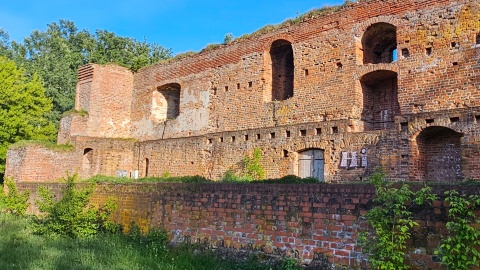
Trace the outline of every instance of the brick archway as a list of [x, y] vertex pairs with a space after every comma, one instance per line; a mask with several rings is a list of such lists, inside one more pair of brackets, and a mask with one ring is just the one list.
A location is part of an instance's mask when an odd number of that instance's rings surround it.
[[180, 84], [176, 83], [169, 83], [159, 87], [153, 92], [152, 97], [151, 111], [152, 115], [152, 119], [156, 122], [163, 122], [167, 120], [177, 118], [180, 114], [180, 98], [181, 88]]
[[363, 54], [363, 64], [367, 64], [390, 63], [394, 61], [394, 51], [397, 49], [396, 26], [388, 23], [380, 22], [371, 25], [367, 28], [362, 37], [361, 42]]
[[440, 182], [455, 182], [463, 179], [462, 169], [461, 146], [461, 138], [463, 134], [448, 128], [439, 126], [434, 126], [426, 128], [419, 133], [412, 148], [412, 157], [414, 161], [414, 167], [412, 171], [414, 178], [418, 180]]
[[290, 98], [294, 95], [293, 88], [294, 90], [294, 55], [292, 45], [290, 41], [282, 39], [273, 42], [269, 51], [271, 63], [271, 101], [281, 101]]

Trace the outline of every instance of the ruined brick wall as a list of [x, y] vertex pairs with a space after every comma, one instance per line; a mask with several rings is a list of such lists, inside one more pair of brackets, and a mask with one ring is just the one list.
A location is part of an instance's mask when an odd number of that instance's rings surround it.
[[[365, 179], [376, 166], [382, 167], [392, 178], [414, 180], [453, 181], [463, 178], [478, 178], [478, 173], [472, 168], [478, 160], [477, 123], [479, 96], [479, 48], [476, 44], [476, 33], [480, 32], [480, 5], [474, 1], [363, 1], [349, 5], [336, 13], [249, 39], [168, 64], [161, 64], [143, 69], [135, 76], [133, 102], [140, 105], [132, 113], [133, 128], [132, 136], [140, 138], [142, 145], [164, 147], [170, 155], [162, 156], [160, 151], [139, 151], [139, 160], [145, 164], [138, 167], [141, 176], [148, 160], [151, 175], [167, 171], [180, 175], [187, 171], [218, 180], [228, 170], [239, 171], [243, 156], [248, 155], [257, 147], [263, 150], [262, 164], [266, 169], [268, 178], [298, 173], [298, 152], [310, 148], [323, 149], [325, 154], [325, 181], [347, 181]], [[180, 85], [180, 113], [177, 118], [158, 123], [151, 121], [152, 99], [159, 88], [172, 83]], [[452, 148], [439, 150], [438, 155], [430, 155], [423, 150], [418, 138], [423, 130], [439, 125], [458, 133], [462, 139]], [[368, 168], [356, 166], [341, 167], [342, 152], [357, 153], [359, 166], [361, 149], [367, 149]], [[293, 81], [293, 97], [288, 97], [283, 88], [285, 81], [272, 81], [275, 74], [283, 79], [290, 76]], [[172, 137], [185, 137], [174, 141], [187, 147], [168, 149]], [[293, 54], [293, 74], [289, 75], [288, 66], [290, 47]], [[432, 171], [442, 167], [450, 159], [454, 160], [448, 166], [432, 175]], [[185, 155], [198, 158], [188, 165]], [[450, 144], [449, 131], [441, 141]], [[378, 50], [383, 50], [381, 55], [374, 55]], [[277, 98], [272, 90], [280, 91]], [[438, 149], [430, 144], [428, 149]]]
[[[390, 71], [398, 76], [398, 100], [387, 106], [392, 121], [395, 114], [417, 113], [419, 107], [423, 112], [477, 105], [479, 96], [463, 94], [478, 89], [478, 67], [475, 44], [475, 34], [480, 31], [478, 23], [479, 13], [478, 4], [473, 1], [463, 1], [452, 3], [448, 1], [362, 1], [350, 5], [339, 12], [233, 44], [168, 64], [161, 64], [143, 69], [135, 76], [134, 104], [140, 105], [132, 112], [133, 136], [145, 139], [154, 139], [184, 136], [297, 123], [347, 119], [362, 119], [364, 92], [359, 82], [364, 75], [376, 71]], [[272, 44], [282, 40], [290, 43], [293, 50], [294, 76], [294, 97], [279, 103], [271, 102], [272, 72], [276, 68], [270, 57]], [[397, 61], [387, 63], [363, 64], [362, 37], [373, 24], [390, 24], [396, 28], [395, 45], [397, 49]], [[175, 120], [164, 123], [151, 122], [152, 93], [160, 86], [175, 82], [181, 86], [180, 115]], [[431, 49], [427, 56], [427, 48]]]
[[75, 148], [79, 158], [77, 162], [81, 167], [78, 173], [81, 178], [88, 178], [97, 175], [102, 175], [124, 177], [129, 177], [133, 169], [134, 159], [133, 161], [134, 140], [124, 139], [102, 139], [98, 138], [94, 139], [87, 137], [77, 137], [75, 144]]
[[7, 162], [5, 174], [8, 177], [12, 177], [17, 182], [50, 182], [58, 180], [69, 175], [78, 174], [80, 178], [85, 179], [97, 175], [122, 176], [129, 176], [134, 169], [133, 152], [134, 140], [93, 139], [88, 137], [77, 137], [73, 143], [74, 149], [70, 150], [58, 150], [52, 149], [39, 145], [30, 145], [22, 147], [9, 148], [7, 155]]
[[76, 112], [73, 112], [63, 117], [60, 121], [58, 134], [57, 137], [57, 144], [64, 144], [73, 143], [75, 137], [83, 135], [86, 132], [88, 123], [88, 115]]
[[15, 148], [10, 148], [7, 153], [8, 158], [6, 166], [5, 175], [8, 177], [12, 177], [17, 182], [29, 181], [32, 182], [49, 182], [57, 180], [64, 177], [67, 174], [72, 174], [80, 171], [78, 160], [78, 154], [74, 151], [54, 150], [38, 145], [28, 145], [30, 146]]
[[[366, 265], [365, 257], [357, 243], [358, 232], [366, 228], [365, 214], [372, 206], [372, 200], [375, 195], [372, 185], [346, 185], [340, 184], [306, 185], [224, 184], [162, 184], [143, 184], [123, 185], [105, 184], [97, 186], [91, 200], [93, 204], [102, 204], [108, 196], [118, 199], [118, 208], [114, 214], [114, 219], [128, 229], [133, 221], [144, 230], [154, 227], [166, 228], [173, 242], [203, 243], [212, 247], [233, 249], [243, 251], [254, 250], [282, 256], [290, 256], [298, 258], [307, 263], [313, 260], [327, 257], [330, 263], [360, 269]], [[409, 243], [407, 260], [413, 269], [442, 269], [434, 253], [438, 246], [442, 235], [446, 235], [446, 203], [436, 200], [431, 207], [414, 208], [414, 218], [420, 225], [413, 230], [412, 238]], [[478, 186], [454, 186], [444, 185], [434, 187], [433, 193], [442, 194], [447, 190], [456, 189], [463, 194], [477, 194]], [[36, 195], [36, 191], [40, 183], [17, 183], [19, 190], [30, 190], [32, 203]], [[48, 184], [59, 197], [61, 193], [62, 184]], [[37, 212], [36, 208], [32, 205], [28, 211]]]
[[[370, 0], [350, 3], [339, 10], [269, 32], [235, 40], [230, 44], [189, 57], [146, 67], [133, 74], [126, 69], [111, 65], [88, 65], [80, 68], [75, 109], [87, 111], [88, 115], [72, 114], [61, 120], [58, 143], [74, 142], [79, 137], [94, 144], [101, 138], [135, 138], [139, 143], [126, 148], [124, 157], [120, 151], [108, 160], [126, 157], [124, 161], [113, 161], [114, 167], [140, 171], [140, 176], [158, 176], [167, 171], [175, 175], [196, 174], [219, 180], [228, 169], [241, 173], [242, 158], [260, 147], [264, 156], [261, 161], [267, 172], [267, 178], [299, 173], [299, 156], [306, 151], [321, 151], [323, 156], [323, 180], [336, 182], [363, 180], [377, 167], [383, 168], [390, 177], [402, 180], [448, 182], [468, 178], [479, 179], [480, 148], [479, 144], [480, 96], [480, 45], [478, 41], [480, 30], [480, 2], [473, 0], [450, 1], [444, 0]], [[104, 167], [104, 158], [96, 158], [88, 146], [75, 150], [82, 153], [76, 164], [91, 164], [82, 169], [82, 175], [102, 174], [115, 175], [111, 165]]]
[[200, 175], [212, 179], [220, 180], [228, 169], [240, 176], [243, 172], [243, 157], [251, 156], [255, 148], [262, 149], [262, 158], [259, 163], [265, 168], [267, 179], [289, 175], [298, 175], [298, 151], [315, 148], [323, 149], [325, 154], [325, 181], [337, 181], [366, 180], [366, 176], [372, 173], [374, 166], [362, 167], [360, 160], [357, 167], [349, 167], [339, 170], [340, 164], [340, 157], [335, 153], [345, 151], [355, 151], [359, 153], [358, 158], [360, 158], [360, 149], [365, 148], [370, 162], [377, 165], [381, 156], [377, 156], [377, 144], [381, 133], [348, 133], [349, 125], [343, 121], [305, 124], [298, 126], [291, 126], [212, 134], [206, 136], [149, 141], [139, 143], [140, 150], [134, 152], [135, 158], [140, 160], [139, 169], [141, 178], [145, 176], [148, 158], [148, 176], [161, 175], [167, 171], [175, 176], [188, 175]]
[[[88, 115], [86, 130], [81, 123], [71, 122], [72, 136], [77, 135], [95, 137], [126, 138], [130, 138], [130, 117], [132, 102], [133, 75], [131, 71], [125, 68], [113, 65], [103, 66], [94, 64], [90, 64], [79, 68], [79, 79], [77, 85], [75, 110], [84, 110]], [[79, 129], [83, 129], [83, 133], [79, 134]], [[81, 125], [79, 128], [75, 125]]]

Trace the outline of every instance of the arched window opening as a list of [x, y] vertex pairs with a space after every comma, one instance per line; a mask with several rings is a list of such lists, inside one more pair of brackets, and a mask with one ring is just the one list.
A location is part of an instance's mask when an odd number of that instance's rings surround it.
[[152, 116], [154, 120], [161, 122], [165, 121], [169, 119], [174, 119], [178, 117], [180, 112], [180, 94], [181, 86], [176, 83], [171, 83], [158, 87], [157, 90], [153, 93], [152, 104]]
[[292, 46], [290, 42], [286, 40], [278, 40], [273, 42], [271, 46], [270, 53], [272, 65], [272, 101], [280, 101], [285, 100], [292, 97], [294, 93], [293, 86], [294, 88], [294, 59], [293, 50]]
[[476, 44], [479, 45], [480, 45], [480, 31], [478, 34], [477, 32], [476, 39]]
[[435, 126], [436, 127], [429, 127], [424, 130], [417, 136], [416, 141], [418, 149], [418, 158], [416, 164], [416, 172], [419, 174], [417, 178], [430, 181], [441, 182], [449, 182], [463, 180], [461, 162], [461, 137], [464, 135], [448, 128]]
[[149, 159], [147, 158], [145, 158], [145, 166], [144, 177], [148, 177], [149, 173]]
[[394, 117], [400, 112], [400, 108], [398, 100], [398, 88], [397, 73], [392, 71], [382, 70], [378, 70], [367, 74], [362, 77], [360, 81], [363, 95], [363, 104], [362, 119], [364, 122], [365, 130], [377, 130], [390, 129], [394, 128]]
[[299, 177], [304, 178], [310, 177], [318, 179], [320, 181], [324, 181], [324, 167], [325, 163], [324, 156], [324, 150], [320, 149], [310, 149], [308, 150], [302, 151], [298, 153], [298, 171]]
[[93, 149], [91, 148], [85, 148], [83, 152], [82, 168], [85, 170], [90, 170], [92, 167], [94, 162], [93, 161]]
[[396, 58], [397, 47], [396, 30], [396, 26], [386, 23], [377, 23], [368, 27], [364, 34], [362, 38], [363, 62], [365, 64], [392, 63]]

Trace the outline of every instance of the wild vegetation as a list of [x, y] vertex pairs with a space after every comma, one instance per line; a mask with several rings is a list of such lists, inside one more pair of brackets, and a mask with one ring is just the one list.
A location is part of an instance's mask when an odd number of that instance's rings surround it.
[[442, 259], [442, 263], [450, 269], [466, 270], [475, 267], [480, 267], [480, 253], [478, 249], [480, 245], [480, 231], [478, 218], [475, 214], [475, 210], [480, 209], [480, 195], [470, 195], [468, 196], [459, 194], [458, 191], [452, 190], [445, 192], [445, 200], [449, 205], [448, 215], [449, 219], [446, 225], [448, 233], [443, 239], [438, 253]]
[[373, 200], [375, 204], [373, 208], [367, 212], [366, 219], [371, 229], [359, 235], [359, 242], [363, 248], [363, 252], [368, 256], [368, 261], [372, 269], [384, 269], [388, 270], [411, 269], [405, 260], [408, 249], [407, 243], [410, 239], [413, 228], [420, 225], [413, 218], [412, 207], [425, 205], [439, 199], [448, 203], [448, 220], [446, 224], [448, 234], [443, 236], [439, 247], [436, 252], [442, 263], [449, 269], [470, 269], [480, 267], [480, 253], [478, 249], [480, 245], [480, 234], [479, 221], [475, 211], [480, 209], [480, 195], [461, 195], [455, 190], [448, 191], [441, 195], [433, 194], [431, 188], [426, 186], [413, 191], [408, 183], [395, 183], [385, 180], [383, 173], [377, 172], [371, 177], [370, 182], [376, 187], [376, 198]]
[[[25, 215], [29, 196], [28, 192], [19, 193], [13, 180], [4, 181], [8, 191], [0, 192], [0, 228], [4, 233], [0, 239], [0, 247], [9, 252], [0, 252], [0, 268], [8, 269], [181, 269], [300, 269], [295, 260], [287, 258], [275, 265], [265, 265], [256, 258], [238, 261], [220, 259], [215, 253], [200, 245], [185, 245], [174, 247], [168, 246], [168, 234], [164, 230], [155, 228], [145, 232], [133, 223], [125, 235], [123, 228], [111, 221], [110, 216], [116, 206], [115, 198], [108, 199], [106, 204], [94, 207], [89, 202], [95, 182], [76, 184], [74, 175], [66, 179], [66, 186], [60, 199], [55, 199], [52, 193], [44, 187], [39, 187], [40, 200], [35, 202], [43, 214], [36, 217]], [[448, 234], [444, 235], [436, 253], [447, 269], [469, 269], [480, 266], [480, 254], [477, 249], [480, 244], [480, 230], [476, 213], [480, 206], [480, 196], [476, 195], [465, 196], [455, 191], [448, 191], [441, 195], [433, 194], [430, 188], [386, 181], [382, 173], [377, 173], [370, 179], [376, 190], [373, 208], [367, 212], [366, 217], [370, 229], [359, 235], [359, 241], [372, 269], [409, 269], [406, 258], [409, 249], [407, 244], [411, 236], [412, 231], [418, 224], [413, 218], [412, 207], [421, 207], [439, 199], [449, 203], [447, 227]], [[319, 183], [314, 179], [303, 179], [293, 176], [287, 176], [282, 179], [269, 180], [274, 183]], [[207, 182], [204, 178], [196, 177], [182, 178], [176, 180], [186, 180], [190, 183]]]
[[405, 254], [407, 250], [407, 242], [411, 236], [411, 229], [419, 224], [413, 220], [410, 208], [415, 205], [420, 205], [429, 204], [437, 197], [431, 193], [431, 188], [427, 187], [422, 188], [415, 192], [411, 190], [409, 185], [406, 183], [401, 184], [400, 187], [394, 187], [392, 182], [385, 181], [382, 173], [378, 172], [371, 177], [371, 182], [375, 185], [376, 191], [375, 205], [366, 215], [367, 221], [372, 230], [364, 233], [360, 235], [360, 242], [363, 244], [364, 252], [369, 254], [369, 261], [373, 269], [386, 269], [395, 270], [410, 269], [410, 266], [405, 263]]
[[133, 223], [127, 232], [123, 234], [120, 226], [110, 221], [110, 215], [115, 207], [115, 201], [111, 200], [101, 207], [92, 207], [88, 202], [93, 189], [92, 185], [76, 185], [74, 175], [66, 179], [66, 186], [60, 199], [55, 200], [51, 192], [44, 188], [39, 189], [41, 200], [37, 202], [42, 214], [37, 217], [24, 215], [29, 193], [19, 194], [13, 181], [6, 181], [10, 192], [0, 194], [0, 229], [2, 233], [0, 240], [0, 269], [139, 269], [163, 269], [167, 270], [186, 269], [230, 269], [247, 270], [274, 269], [289, 270], [300, 269], [294, 260], [285, 260], [275, 264], [264, 264], [257, 256], [241, 260], [223, 259], [210, 250], [200, 245], [184, 245], [172, 247], [168, 245], [168, 235], [166, 231], [154, 228], [144, 233]]
[[45, 95], [45, 89], [39, 76], [34, 73], [32, 76], [27, 76], [24, 69], [18, 67], [15, 62], [3, 56], [0, 56], [0, 120], [2, 124], [0, 127], [0, 174], [4, 174], [6, 154], [9, 145], [20, 140], [53, 140], [55, 136], [55, 128], [52, 122], [48, 121], [48, 116], [52, 108], [51, 100]]
[[28, 191], [22, 193], [18, 192], [18, 190], [14, 181], [8, 178], [4, 183], [5, 187], [0, 190], [0, 212], [5, 213], [21, 216], [25, 215], [28, 205], [27, 201], [28, 201], [30, 195]]
[[230, 33], [228, 33], [225, 35], [223, 43], [219, 43], [209, 44], [199, 52], [192, 52], [192, 51], [180, 54], [177, 55], [170, 59], [163, 60], [162, 62], [169, 62], [193, 56], [197, 54], [210, 51], [232, 43], [240, 42], [248, 39], [255, 38], [260, 36], [283, 28], [292, 26], [308, 20], [322, 17], [339, 11], [345, 7], [353, 1], [347, 0], [341, 5], [331, 6], [326, 6], [321, 8], [313, 9], [303, 14], [298, 14], [296, 18], [287, 19], [283, 22], [278, 24], [270, 24], [263, 27], [250, 34], [245, 34], [241, 36], [236, 38]]
[[222, 259], [212, 252], [196, 245], [171, 247], [167, 246], [167, 235], [161, 231], [151, 232], [145, 235], [137, 234], [136, 230], [129, 234], [113, 234], [101, 233], [91, 237], [70, 238], [64, 237], [54, 237], [35, 234], [31, 226], [31, 220], [27, 217], [22, 217], [0, 213], [0, 228], [2, 232], [0, 239], [0, 269], [18, 270], [31, 269], [53, 270], [92, 269], [118, 269], [133, 270], [137, 269], [180, 270], [188, 269], [209, 270], [214, 269], [237, 270], [252, 270], [275, 269], [291, 270], [300, 268], [292, 263], [275, 266], [263, 264], [255, 256], [243, 261]]
[[116, 232], [120, 231], [119, 226], [111, 221], [110, 217], [117, 206], [115, 198], [108, 198], [105, 204], [97, 207], [89, 205], [90, 197], [94, 189], [94, 183], [82, 188], [76, 185], [76, 176], [70, 176], [65, 179], [66, 186], [60, 199], [56, 200], [52, 191], [43, 186], [38, 189], [38, 193], [41, 199], [36, 202], [41, 213], [35, 220], [34, 231], [39, 234], [52, 235], [59, 235], [74, 238], [85, 237], [94, 235], [100, 232]]

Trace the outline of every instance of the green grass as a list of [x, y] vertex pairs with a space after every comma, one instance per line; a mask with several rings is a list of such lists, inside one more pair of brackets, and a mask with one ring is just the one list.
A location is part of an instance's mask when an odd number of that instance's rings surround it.
[[70, 115], [71, 115], [88, 116], [88, 112], [82, 109], [80, 110], [73, 109], [68, 111], [67, 111], [62, 114], [62, 118], [63, 117]]
[[184, 246], [170, 249], [154, 250], [145, 242], [135, 241], [130, 237], [119, 234], [102, 234], [94, 237], [74, 239], [59, 237], [49, 237], [34, 235], [29, 225], [31, 221], [27, 218], [18, 217], [6, 214], [0, 212], [0, 269], [19, 270], [28, 269], [32, 270], [49, 269], [61, 270], [88, 269], [123, 269], [127, 270], [144, 269], [187, 270], [202, 269], [247, 270], [274, 269], [253, 259], [244, 261], [222, 260], [209, 251], [203, 251], [199, 247], [191, 246]]
[[105, 183], [127, 184], [130, 183], [163, 183], [161, 182], [170, 183], [207, 183], [212, 181], [200, 176], [192, 176], [170, 177], [172, 176], [164, 177], [149, 177], [136, 179], [123, 177], [118, 177], [99, 175], [93, 177], [82, 181], [86, 182]]
[[326, 184], [315, 178], [302, 178], [292, 175], [288, 175], [282, 178], [259, 180], [254, 180], [244, 177], [233, 176], [225, 178], [220, 181], [213, 181], [201, 176], [183, 176], [175, 177], [169, 176], [140, 178], [136, 179], [124, 177], [118, 177], [99, 175], [97, 175], [88, 179], [82, 180], [82, 182], [107, 183], [121, 184], [140, 183], [245, 183], [260, 184], [258, 183], [267, 184]]
[[73, 145], [69, 144], [57, 144], [54, 142], [35, 140], [21, 140], [9, 146], [10, 149], [18, 149], [30, 146], [35, 146], [33, 145], [44, 147], [51, 150], [56, 151], [70, 151], [74, 149]]

